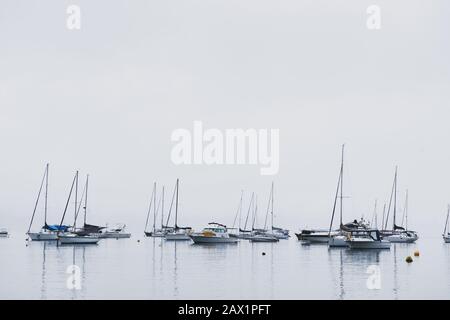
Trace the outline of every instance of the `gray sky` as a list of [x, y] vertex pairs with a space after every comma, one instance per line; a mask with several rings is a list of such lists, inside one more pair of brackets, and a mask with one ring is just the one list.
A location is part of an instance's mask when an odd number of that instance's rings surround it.
[[[3, 0], [0, 5], [0, 140], [2, 151], [0, 170], [0, 225], [25, 233], [46, 161], [50, 163], [50, 218], [59, 223], [74, 171], [91, 174], [90, 211], [92, 223], [123, 221], [134, 231], [142, 231], [153, 180], [165, 185], [171, 193], [176, 177], [180, 178], [180, 224], [198, 227], [214, 219], [231, 225], [242, 188], [246, 191], [246, 206], [251, 190], [259, 194], [261, 211], [265, 211], [271, 180], [275, 181], [276, 223], [295, 230], [305, 226], [327, 226], [339, 169], [340, 145], [346, 142], [345, 212], [346, 219], [372, 214], [374, 200], [379, 198], [380, 206], [388, 198], [395, 165], [399, 165], [399, 195], [401, 202], [407, 187], [410, 193], [410, 227], [428, 234], [441, 233], [444, 224], [446, 206], [450, 199], [450, 150], [448, 146], [450, 109], [450, 48], [448, 40], [450, 3], [446, 1], [294, 1], [228, 0], [116, 1], [33, 1]], [[170, 160], [171, 132], [178, 128], [192, 129], [193, 120], [201, 120], [206, 128], [280, 128], [280, 170], [277, 176], [261, 176], [257, 166], [174, 166]], [[66, 8], [70, 3], [81, 6], [81, 31], [69, 31], [66, 27]], [[374, 31], [366, 28], [366, 8], [373, 3], [381, 7], [381, 29]]]

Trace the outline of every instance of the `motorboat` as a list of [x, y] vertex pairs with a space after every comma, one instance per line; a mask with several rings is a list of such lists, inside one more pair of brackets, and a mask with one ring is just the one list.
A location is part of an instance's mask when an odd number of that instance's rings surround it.
[[188, 236], [193, 240], [194, 243], [199, 244], [211, 244], [232, 243], [236, 243], [240, 240], [235, 237], [231, 237], [227, 230], [226, 226], [218, 223], [211, 222], [208, 227], [204, 228], [201, 233], [192, 233]]
[[375, 229], [370, 229], [362, 231], [361, 230], [355, 231], [349, 233], [347, 242], [350, 249], [390, 249], [391, 242], [383, 239], [380, 234], [379, 230]]

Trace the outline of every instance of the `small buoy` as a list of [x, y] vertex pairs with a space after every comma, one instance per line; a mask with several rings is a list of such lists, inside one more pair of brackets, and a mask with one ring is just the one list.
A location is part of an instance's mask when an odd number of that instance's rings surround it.
[[262, 252], [263, 257], [265, 255], [267, 254], [264, 252]]
[[420, 255], [420, 253], [417, 249], [414, 253], [414, 256], [419, 257]]
[[406, 258], [406, 262], [409, 263], [413, 262], [413, 260], [411, 256], [407, 256]]
[[137, 240], [138, 243], [140, 243], [140, 240]]

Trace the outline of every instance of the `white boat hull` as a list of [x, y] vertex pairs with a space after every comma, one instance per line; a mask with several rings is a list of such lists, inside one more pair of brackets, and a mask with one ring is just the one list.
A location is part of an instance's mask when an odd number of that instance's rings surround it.
[[390, 249], [391, 242], [385, 240], [379, 241], [374, 241], [366, 240], [368, 241], [363, 240], [361, 241], [349, 240], [348, 242], [348, 246], [352, 249]]
[[229, 243], [236, 243], [240, 240], [238, 238], [228, 237], [215, 237], [207, 236], [195, 235], [191, 235], [190, 237], [194, 243], [199, 244], [219, 244], [224, 243], [222, 244]]
[[280, 240], [276, 237], [272, 236], [254, 236], [250, 238], [251, 243], [252, 242], [277, 242]]
[[395, 235], [390, 235], [392, 236], [384, 237], [384, 239], [392, 243], [414, 243], [418, 238], [417, 236], [413, 236]]
[[166, 240], [175, 241], [186, 241], [191, 240], [191, 237], [187, 234], [166, 234], [165, 237]]
[[99, 242], [100, 238], [96, 236], [67, 236], [61, 235], [63, 236], [59, 236], [59, 240], [60, 244], [96, 244]]
[[107, 233], [103, 233], [99, 234], [99, 238], [103, 239], [106, 238], [113, 238], [117, 239], [130, 238], [131, 236], [131, 234], [129, 233], [113, 233], [105, 232]]
[[58, 238], [57, 233], [43, 232], [33, 233], [29, 232], [28, 235], [32, 241], [54, 241], [58, 240]]
[[347, 241], [347, 237], [343, 236], [333, 236], [335, 237], [330, 237], [329, 240], [328, 245], [329, 243], [329, 247], [340, 247], [347, 248], [349, 245]]

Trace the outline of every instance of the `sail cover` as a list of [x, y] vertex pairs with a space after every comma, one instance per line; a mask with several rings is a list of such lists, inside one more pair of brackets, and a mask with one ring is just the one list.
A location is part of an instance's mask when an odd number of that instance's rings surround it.
[[101, 231], [99, 230], [105, 229], [105, 227], [97, 226], [96, 225], [84, 224], [83, 228], [83, 232], [90, 234], [91, 233], [98, 233]]
[[66, 232], [70, 226], [62, 225], [51, 225], [45, 224], [42, 228], [46, 230], [53, 231]]
[[394, 230], [405, 230], [405, 228], [398, 226], [394, 224]]

